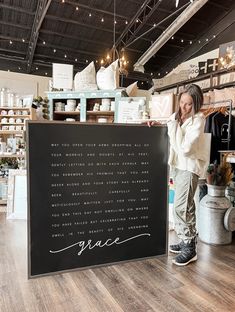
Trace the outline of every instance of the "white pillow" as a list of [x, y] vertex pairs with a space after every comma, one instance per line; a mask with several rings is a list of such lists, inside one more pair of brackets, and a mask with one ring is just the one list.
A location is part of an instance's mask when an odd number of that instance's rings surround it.
[[100, 90], [113, 90], [118, 88], [119, 86], [119, 73], [118, 60], [116, 60], [116, 61], [109, 65], [107, 68], [101, 67], [97, 73], [97, 85]]
[[138, 81], [137, 81], [133, 83], [127, 87], [126, 88], [126, 93], [127, 93], [129, 97], [136, 97], [137, 95], [138, 86], [137, 85]]
[[85, 69], [80, 72], [77, 73], [74, 78], [74, 87], [75, 91], [86, 90], [97, 90], [96, 78], [96, 74], [94, 62], [92, 61]]

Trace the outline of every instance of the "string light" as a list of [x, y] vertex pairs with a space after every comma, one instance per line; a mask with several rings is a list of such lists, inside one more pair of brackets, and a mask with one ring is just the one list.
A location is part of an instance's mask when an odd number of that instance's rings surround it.
[[10, 39], [9, 43], [12, 45], [13, 43]]
[[53, 52], [56, 53], [56, 49], [54, 49]]
[[25, 40], [26, 39], [22, 38], [22, 42], [25, 42]]
[[89, 13], [89, 17], [93, 16], [91, 15], [93, 14]]
[[43, 45], [47, 44], [45, 43], [47, 42], [43, 41]]
[[77, 59], [77, 58], [75, 58], [75, 62], [79, 61]]
[[77, 7], [76, 5], [76, 11], [80, 10], [79, 9], [78, 5]]
[[102, 17], [101, 22], [104, 22], [104, 18], [103, 19]]
[[67, 55], [65, 53], [64, 58], [67, 58]]

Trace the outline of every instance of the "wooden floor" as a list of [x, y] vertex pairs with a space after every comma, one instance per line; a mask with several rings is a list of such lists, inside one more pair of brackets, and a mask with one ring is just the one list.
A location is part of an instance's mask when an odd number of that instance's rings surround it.
[[168, 311], [173, 312], [192, 312], [196, 311], [205, 312], [219, 311], [224, 312], [235, 311], [235, 243], [225, 246], [212, 246], [201, 243], [198, 244], [198, 261], [185, 267], [178, 267], [171, 264], [172, 255], [140, 261], [136, 261], [98, 268], [79, 271], [27, 280], [26, 221], [6, 221], [4, 213], [0, 213], [0, 312], [45, 312], [59, 312], [63, 311], [70, 312], [78, 311], [87, 312], [119, 312], [123, 311], [134, 312]]

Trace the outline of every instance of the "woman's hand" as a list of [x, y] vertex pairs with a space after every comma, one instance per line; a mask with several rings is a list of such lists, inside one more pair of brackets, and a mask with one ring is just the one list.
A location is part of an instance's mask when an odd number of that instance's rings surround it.
[[145, 124], [149, 127], [155, 126], [158, 125], [162, 125], [160, 122], [152, 120], [149, 120], [145, 121], [141, 124]]
[[157, 121], [152, 121], [154, 120], [150, 121], [147, 121], [148, 128], [149, 127], [156, 126], [157, 125], [161, 125], [161, 123]]

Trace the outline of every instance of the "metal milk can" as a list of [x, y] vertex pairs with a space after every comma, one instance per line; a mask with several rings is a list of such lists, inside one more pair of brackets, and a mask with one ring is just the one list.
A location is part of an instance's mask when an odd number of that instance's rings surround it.
[[215, 245], [219, 245], [230, 244], [232, 241], [232, 231], [235, 230], [235, 208], [233, 208], [231, 203], [228, 198], [225, 197], [225, 192], [226, 186], [207, 185], [208, 189], [208, 194], [204, 196], [200, 202], [199, 211], [199, 220], [198, 224], [199, 236], [200, 240], [206, 243]]

